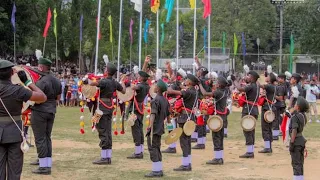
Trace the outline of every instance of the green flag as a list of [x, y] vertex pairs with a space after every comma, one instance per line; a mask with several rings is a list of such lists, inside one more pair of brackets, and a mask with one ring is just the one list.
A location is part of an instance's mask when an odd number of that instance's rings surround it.
[[290, 41], [290, 50], [289, 65], [289, 70], [292, 74], [293, 59], [294, 47], [295, 49], [294, 45], [295, 47], [294, 42], [294, 38], [292, 33], [291, 32]]
[[238, 48], [238, 42], [236, 34], [234, 32], [234, 56], [238, 55], [237, 54]]
[[57, 20], [56, 22], [57, 14], [56, 9], [55, 7], [53, 14], [54, 12], [54, 34], [57, 39]]
[[225, 53], [225, 48], [226, 38], [226, 34], [227, 33], [223, 32], [222, 45], [222, 49], [224, 55]]
[[110, 42], [112, 43], [113, 42], [113, 38], [112, 25], [112, 16], [110, 15], [109, 14], [108, 18], [110, 26]]
[[161, 26], [162, 31], [160, 44], [161, 46], [162, 47], [165, 36], [164, 31], [164, 23], [162, 23]]

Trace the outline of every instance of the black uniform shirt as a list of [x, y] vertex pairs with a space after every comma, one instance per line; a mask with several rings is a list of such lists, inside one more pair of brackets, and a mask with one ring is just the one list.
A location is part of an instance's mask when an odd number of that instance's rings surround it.
[[151, 114], [155, 114], [155, 118], [153, 124], [153, 134], [160, 135], [164, 134], [164, 120], [170, 115], [169, 108], [170, 107], [169, 103], [165, 97], [157, 95], [151, 102]]
[[217, 111], [224, 112], [227, 105], [228, 91], [228, 89], [227, 88], [223, 89], [218, 88], [218, 89], [213, 92], [213, 96], [215, 99], [216, 103], [216, 107]]
[[55, 114], [56, 113], [56, 109], [57, 103], [56, 105], [57, 96], [61, 94], [62, 92], [62, 87], [60, 81], [56, 78], [51, 73], [47, 73], [46, 75], [40, 77], [39, 81], [37, 83], [36, 81], [36, 86], [40, 88], [44, 93], [47, 97], [47, 101], [43, 103], [39, 104], [35, 104], [32, 108], [32, 110], [38, 111], [42, 112]]
[[[4, 81], [0, 80], [0, 96], [3, 102], [11, 115], [12, 116], [20, 116], [21, 114], [21, 110], [24, 102], [28, 101], [32, 95], [31, 91], [21, 86], [17, 85], [13, 85], [10, 80], [6, 81]], [[0, 104], [0, 144], [20, 142], [22, 141], [21, 133], [14, 123], [10, 119], [9, 115], [8, 115], [1, 102]], [[20, 129], [22, 128], [22, 124], [21, 120], [17, 119], [15, 119], [17, 124], [19, 125]], [[6, 121], [2, 121], [1, 118], [6, 118]]]
[[187, 109], [192, 110], [193, 108], [196, 104], [195, 104], [198, 99], [197, 92], [198, 94], [197, 90], [193, 87], [191, 88], [190, 88], [184, 91], [181, 91], [184, 105]]
[[[253, 102], [257, 103], [259, 95], [259, 88], [256, 83], [251, 83], [245, 87], [246, 97], [247, 95], [247, 101]], [[257, 115], [259, 114], [257, 106], [252, 106], [251, 104], [247, 104], [247, 103], [243, 106], [242, 113], [242, 114], [247, 115], [248, 115], [250, 111], [250, 115]], [[249, 106], [249, 110], [248, 108]]]
[[107, 106], [112, 108], [109, 108], [108, 108], [103, 105], [100, 103], [99, 109], [104, 113], [112, 113], [114, 108], [115, 107], [112, 107], [112, 101], [113, 93], [116, 91], [122, 91], [123, 89], [123, 88], [119, 82], [115, 81], [112, 77], [108, 77], [99, 81], [99, 83], [97, 87], [100, 87], [100, 98], [107, 98], [106, 99], [102, 99], [102, 102]]
[[293, 129], [295, 129], [297, 130], [297, 134], [296, 138], [294, 142], [294, 145], [304, 145], [306, 141], [304, 137], [302, 135], [303, 130], [306, 123], [306, 118], [304, 114], [299, 112], [294, 112], [293, 117], [292, 115], [290, 123], [289, 127], [290, 136], [291, 134]]
[[[284, 99], [286, 95], [287, 97], [287, 88], [286, 84], [282, 83], [284, 84], [278, 84], [277, 87], [276, 92], [276, 96], [282, 96]], [[281, 108], [285, 108], [286, 107], [285, 100], [285, 99], [282, 101], [276, 100], [275, 107]]]
[[146, 99], [145, 98], [149, 92], [150, 87], [147, 82], [140, 82], [142, 83], [138, 83], [136, 87], [137, 88], [136, 90], [136, 94], [135, 99], [136, 97], [137, 102], [141, 103], [142, 102]]
[[266, 91], [266, 98], [267, 96], [268, 101], [267, 100], [265, 102], [262, 107], [265, 110], [269, 110], [269, 106], [271, 107], [272, 105], [268, 102], [269, 101], [270, 101], [273, 102], [275, 98], [275, 93], [277, 93], [276, 87], [277, 89], [277, 87], [271, 84], [268, 84], [264, 85], [264, 87]]

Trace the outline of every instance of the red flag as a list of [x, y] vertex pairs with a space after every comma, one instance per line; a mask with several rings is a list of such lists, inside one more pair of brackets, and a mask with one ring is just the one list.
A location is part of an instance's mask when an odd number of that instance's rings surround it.
[[51, 11], [49, 7], [47, 15], [47, 19], [44, 31], [43, 36], [44, 38], [47, 37], [48, 30], [50, 26], [52, 14], [51, 15]]
[[[100, 40], [101, 39], [101, 35], [100, 30], [99, 28], [99, 34], [98, 39]], [[98, 25], [98, 18], [97, 16], [96, 21], [97, 27]], [[101, 23], [100, 24], [101, 26]]]
[[211, 13], [211, 0], [202, 0], [202, 2], [204, 5], [204, 11], [203, 18], [206, 19]]
[[289, 117], [286, 115], [284, 115], [281, 126], [281, 128], [283, 140], [284, 141], [286, 137], [286, 130], [287, 124]]

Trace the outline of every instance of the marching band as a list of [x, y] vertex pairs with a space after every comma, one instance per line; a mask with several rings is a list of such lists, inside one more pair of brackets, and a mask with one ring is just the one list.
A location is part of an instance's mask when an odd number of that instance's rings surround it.
[[[93, 129], [97, 129], [100, 142], [101, 153], [100, 158], [92, 163], [99, 165], [110, 165], [112, 154], [112, 122], [116, 115], [115, 103], [121, 107], [122, 133], [124, 135], [124, 120], [130, 126], [135, 147], [134, 153], [126, 158], [131, 159], [144, 159], [144, 137], [147, 136], [147, 143], [153, 170], [146, 177], [163, 177], [162, 153], [176, 153], [176, 143], [179, 139], [182, 155], [182, 163], [173, 171], [192, 171], [192, 149], [205, 149], [207, 128], [211, 129], [214, 148], [213, 159], [205, 163], [212, 165], [224, 165], [224, 139], [228, 134], [227, 118], [231, 111], [232, 103], [242, 108], [241, 124], [245, 138], [246, 152], [238, 158], [254, 158], [255, 128], [259, 113], [258, 106], [261, 106], [261, 121], [262, 135], [265, 146], [259, 153], [273, 153], [272, 141], [278, 139], [280, 126], [284, 117], [289, 117], [285, 128], [290, 150], [294, 175], [303, 179], [303, 154], [306, 142], [302, 134], [303, 128], [306, 122], [306, 117], [304, 113], [308, 110], [308, 103], [301, 97], [303, 93], [299, 83], [301, 76], [297, 74], [283, 74], [277, 75], [271, 71], [265, 72], [265, 84], [257, 82], [260, 76], [257, 72], [250, 70], [245, 66], [246, 75], [241, 83], [235, 81], [235, 76], [231, 75], [229, 77], [219, 76], [202, 66], [196, 57], [196, 75], [187, 73], [181, 68], [177, 70], [174, 63], [166, 62], [167, 74], [149, 64], [152, 58], [148, 55], [141, 72], [135, 67], [133, 73], [123, 74], [118, 82], [113, 78], [118, 70], [114, 64], [107, 62], [104, 74], [100, 77], [87, 75], [83, 80], [80, 87], [83, 99], [88, 99], [88, 105], [92, 114]], [[51, 64], [49, 59], [39, 58], [39, 68], [31, 71], [39, 75], [36, 84], [41, 90], [29, 83], [35, 77], [26, 69], [20, 69], [18, 75], [23, 85], [28, 87], [38, 94], [48, 98], [32, 97], [30, 91], [26, 92], [17, 102], [32, 100], [39, 102], [33, 106], [26, 105], [31, 109], [31, 125], [34, 131], [39, 160], [33, 164], [39, 164], [39, 168], [33, 172], [39, 174], [51, 174], [52, 156], [51, 133], [56, 107], [55, 101], [60, 99], [61, 89], [59, 82], [47, 71]], [[290, 109], [285, 112], [286, 107], [285, 102], [288, 90], [285, 78], [290, 78], [291, 91], [289, 91]], [[165, 132], [166, 127], [169, 133], [165, 138], [165, 142], [169, 147], [161, 152], [161, 137]], [[8, 115], [3, 113], [3, 108], [10, 105], [0, 104], [0, 125], [4, 122]], [[0, 73], [14, 66], [4, 61], [0, 61]], [[0, 127], [0, 143], [6, 142], [7, 132]], [[144, 124], [145, 111], [149, 112], [146, 135], [144, 132]], [[192, 148], [191, 144], [195, 138], [198, 143]], [[1, 88], [1, 98], [6, 99]], [[145, 106], [150, 102], [150, 110]], [[16, 175], [8, 173], [8, 178]], [[19, 115], [9, 108], [15, 115]], [[1, 80], [1, 85], [6, 80]], [[4, 173], [3, 167], [0, 174]], [[16, 167], [21, 171], [21, 167]]]

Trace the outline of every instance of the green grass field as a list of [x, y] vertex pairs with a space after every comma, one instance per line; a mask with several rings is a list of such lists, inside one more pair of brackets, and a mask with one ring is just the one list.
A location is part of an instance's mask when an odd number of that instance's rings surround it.
[[[92, 161], [100, 157], [99, 141], [97, 132], [92, 133], [88, 110], [85, 110], [86, 123], [85, 130], [85, 134], [80, 134], [79, 118], [81, 114], [79, 108], [59, 108], [56, 117], [52, 136], [53, 142], [53, 167], [51, 176], [44, 176], [32, 175], [31, 170], [37, 167], [28, 165], [30, 162], [36, 159], [36, 149], [32, 148], [25, 156], [25, 162], [23, 172], [22, 179], [44, 179], [89, 180], [109, 179], [116, 180], [125, 179], [129, 180], [144, 179], [143, 176], [151, 170], [151, 162], [145, 145], [144, 160], [127, 160], [126, 156], [130, 155], [134, 151], [134, 146], [129, 127], [124, 135], [113, 136], [113, 154], [112, 165], [104, 166], [100, 166], [92, 165]], [[193, 179], [191, 180], [210, 179], [291, 179], [292, 173], [289, 154], [285, 149], [281, 141], [275, 142], [273, 155], [258, 155], [257, 151], [262, 147], [263, 141], [261, 135], [260, 120], [257, 121], [256, 136], [256, 158], [252, 160], [242, 160], [236, 157], [245, 152], [244, 139], [240, 125], [241, 113], [234, 113], [229, 116], [229, 132], [228, 137], [225, 141], [225, 152], [226, 156], [224, 166], [214, 167], [205, 165], [205, 161], [212, 159], [212, 145], [211, 134], [207, 135], [206, 150], [201, 151], [192, 151], [193, 161], [193, 171], [186, 173], [178, 173], [171, 170], [181, 164], [181, 151], [179, 145], [177, 147], [178, 153], [173, 155], [163, 154], [164, 170], [165, 175], [163, 179]], [[320, 164], [319, 156], [320, 142], [320, 124], [313, 123], [306, 126], [304, 134], [311, 146], [308, 148], [310, 161], [314, 164]], [[264, 173], [265, 169], [276, 173]], [[264, 162], [269, 159], [273, 159], [266, 164]], [[163, 142], [162, 149], [167, 147]], [[315, 171], [309, 168], [308, 173]], [[281, 175], [286, 173], [286, 178]], [[313, 172], [318, 174], [319, 178], [319, 172]], [[314, 179], [312, 177], [305, 179]]]

